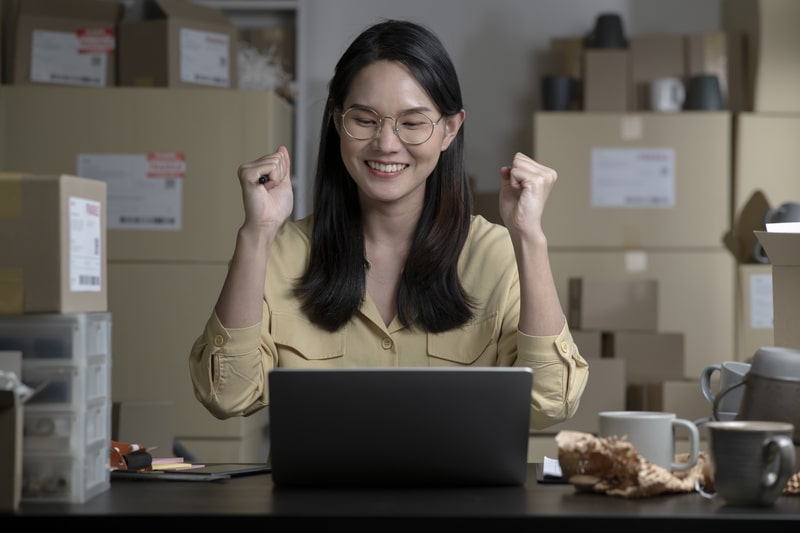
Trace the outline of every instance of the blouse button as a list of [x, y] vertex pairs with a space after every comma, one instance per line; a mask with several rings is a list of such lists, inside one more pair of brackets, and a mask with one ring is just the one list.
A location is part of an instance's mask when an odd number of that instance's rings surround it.
[[566, 341], [562, 341], [561, 344], [561, 349], [564, 354], [568, 353], [568, 344]]
[[222, 346], [224, 343], [224, 339], [222, 335], [215, 335], [214, 340], [215, 347], [216, 346]]
[[387, 350], [392, 348], [393, 344], [392, 339], [387, 337], [382, 340], [381, 345], [383, 349]]

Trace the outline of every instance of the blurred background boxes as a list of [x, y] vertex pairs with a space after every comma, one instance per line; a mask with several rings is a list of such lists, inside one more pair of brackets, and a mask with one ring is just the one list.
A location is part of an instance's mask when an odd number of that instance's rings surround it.
[[765, 112], [800, 112], [800, 64], [797, 53], [800, 48], [800, 33], [797, 29], [800, 18], [800, 3], [795, 0], [724, 0], [721, 5], [723, 27], [726, 31], [742, 33], [746, 38], [745, 59], [745, 104], [742, 111]]
[[648, 110], [652, 109], [650, 101], [650, 85], [655, 79], [669, 77], [676, 77], [682, 80], [686, 80], [685, 47], [685, 40], [683, 35], [654, 35], [635, 35], [629, 38], [631, 82], [633, 89], [632, 105], [628, 110]]
[[106, 182], [67, 174], [51, 174], [0, 173], [0, 243], [4, 251], [0, 256], [0, 314], [55, 312], [107, 311], [106, 246]]
[[586, 276], [568, 279], [568, 291], [569, 295], [568, 308], [568, 317], [571, 328], [594, 330], [637, 330], [650, 332], [658, 330], [658, 281], [654, 279], [603, 278]]
[[[232, 254], [236, 232], [243, 219], [243, 209], [236, 174], [238, 166], [284, 144], [291, 149], [293, 108], [272, 91], [149, 88], [112, 88], [101, 91], [88, 91], [80, 88], [20, 87], [0, 86], [0, 103], [6, 118], [0, 125], [0, 167], [23, 169], [33, 172], [84, 171], [87, 176], [108, 182], [108, 260], [228, 261]], [[147, 174], [147, 165], [131, 165], [153, 153], [182, 154], [185, 167], [174, 175]], [[47, 152], [48, 158], [41, 158], [42, 150]]]
[[549, 244], [554, 249], [566, 247], [664, 248], [717, 248], [721, 246], [720, 237], [730, 225], [731, 155], [731, 115], [726, 112], [633, 114], [609, 113], [540, 112], [534, 114], [534, 157], [547, 166], [558, 169], [559, 179], [549, 198], [542, 222]]
[[116, 86], [117, 53], [116, 30], [123, 13], [122, 3], [99, 0], [4, 0], [5, 47], [6, 83], [18, 85], [42, 84], [73, 85], [98, 88]]
[[[108, 184], [108, 309], [115, 317], [113, 385], [113, 401], [171, 401], [175, 409], [175, 436], [188, 447], [195, 445], [213, 455], [194, 454], [203, 462], [260, 461], [266, 456], [267, 411], [248, 417], [221, 421], [211, 416], [194, 397], [187, 365], [188, 352], [210, 314], [226, 275], [237, 232], [244, 215], [236, 174], [239, 165], [285, 143], [291, 150], [293, 108], [273, 91], [119, 87], [96, 91], [74, 88], [0, 86], [0, 152], [0, 165], [44, 172], [56, 168], [81, 168]], [[139, 166], [126, 163], [145, 161], [149, 153], [180, 153], [177, 175], [149, 175]], [[125, 217], [125, 194], [138, 194], [134, 207], [151, 213], [133, 221]], [[118, 188], [115, 179], [151, 181], [156, 190]], [[77, 136], [74, 124], [82, 125]]]
[[603, 334], [603, 357], [625, 360], [626, 366], [626, 384], [637, 384], [658, 383], [664, 380], [677, 379], [683, 379], [686, 375], [684, 357], [684, 338], [682, 333], [667, 332], [623, 331], [610, 331]]
[[[733, 213], [739, 213], [755, 191], [760, 191], [765, 195], [770, 206], [776, 206], [788, 201], [800, 201], [800, 130], [800, 110], [796, 113], [789, 112], [771, 113], [741, 113], [736, 116], [734, 148]], [[795, 88], [800, 95], [800, 79]], [[763, 225], [758, 229], [764, 229]]]
[[128, 17], [119, 24], [119, 86], [192, 88], [197, 87], [233, 88], [238, 87], [237, 68], [237, 31], [222, 11], [187, 0], [145, 0], [139, 19]]
[[733, 337], [735, 265], [728, 252], [720, 247], [716, 249], [688, 251], [619, 251], [611, 249], [567, 250], [551, 250], [550, 255], [553, 274], [562, 305], [566, 305], [569, 300], [569, 279], [577, 277], [620, 279], [657, 279], [659, 288], [658, 309], [658, 331], [684, 334], [684, 378], [698, 378], [703, 368], [709, 364], [730, 359], [734, 352]]
[[583, 110], [589, 112], [624, 112], [631, 109], [634, 98], [633, 86], [631, 81], [629, 64], [630, 60], [630, 52], [626, 49], [585, 49], [583, 55]]

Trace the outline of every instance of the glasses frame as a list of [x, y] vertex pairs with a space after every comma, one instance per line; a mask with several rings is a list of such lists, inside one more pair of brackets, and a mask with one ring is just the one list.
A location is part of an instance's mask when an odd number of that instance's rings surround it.
[[[426, 143], [432, 137], [436, 127], [446, 115], [442, 114], [435, 122], [428, 115], [420, 111], [414, 110], [405, 111], [396, 117], [388, 115], [382, 116], [372, 108], [360, 106], [352, 106], [344, 111], [339, 113], [342, 128], [349, 137], [355, 140], [372, 140], [378, 138], [382, 132], [385, 119], [391, 119], [393, 123], [391, 129], [401, 142], [407, 145], [416, 146]], [[420, 114], [430, 121], [431, 127], [428, 137], [422, 141], [414, 143], [407, 141], [401, 136], [397, 125], [400, 118], [404, 116], [413, 113]], [[345, 124], [345, 115], [354, 110], [358, 110], [372, 113], [376, 117], [378, 126], [374, 133], [371, 137], [361, 138], [354, 136], [347, 128]]]

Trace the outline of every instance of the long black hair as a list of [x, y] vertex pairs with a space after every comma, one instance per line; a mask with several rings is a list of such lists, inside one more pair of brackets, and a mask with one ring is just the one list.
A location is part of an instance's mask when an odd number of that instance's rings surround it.
[[[405, 65], [446, 117], [459, 113], [464, 108], [458, 77], [449, 55], [436, 34], [418, 24], [400, 20], [383, 20], [368, 28], [353, 41], [337, 63], [323, 114], [314, 190], [312, 240], [308, 268], [295, 289], [302, 302], [302, 309], [313, 323], [327, 330], [336, 331], [347, 323], [359, 309], [366, 295], [365, 247], [358, 190], [345, 167], [340, 151], [340, 139], [334, 123], [336, 110], [341, 110], [353, 79], [361, 69], [379, 60], [395, 61]], [[472, 208], [472, 196], [465, 165], [464, 146], [464, 129], [463, 124], [452, 143], [441, 153], [437, 164], [427, 181], [423, 208], [397, 292], [398, 318], [405, 327], [417, 326], [431, 332], [443, 332], [463, 325], [473, 317], [470, 299], [461, 285], [457, 270], [458, 260], [469, 231]]]

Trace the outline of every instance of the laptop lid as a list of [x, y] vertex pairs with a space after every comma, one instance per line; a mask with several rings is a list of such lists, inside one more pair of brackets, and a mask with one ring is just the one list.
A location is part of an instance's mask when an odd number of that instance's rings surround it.
[[493, 367], [448, 368], [273, 369], [268, 375], [270, 400], [270, 452], [273, 481], [278, 486], [467, 486], [522, 485], [526, 482], [531, 389], [533, 373], [529, 368]]

